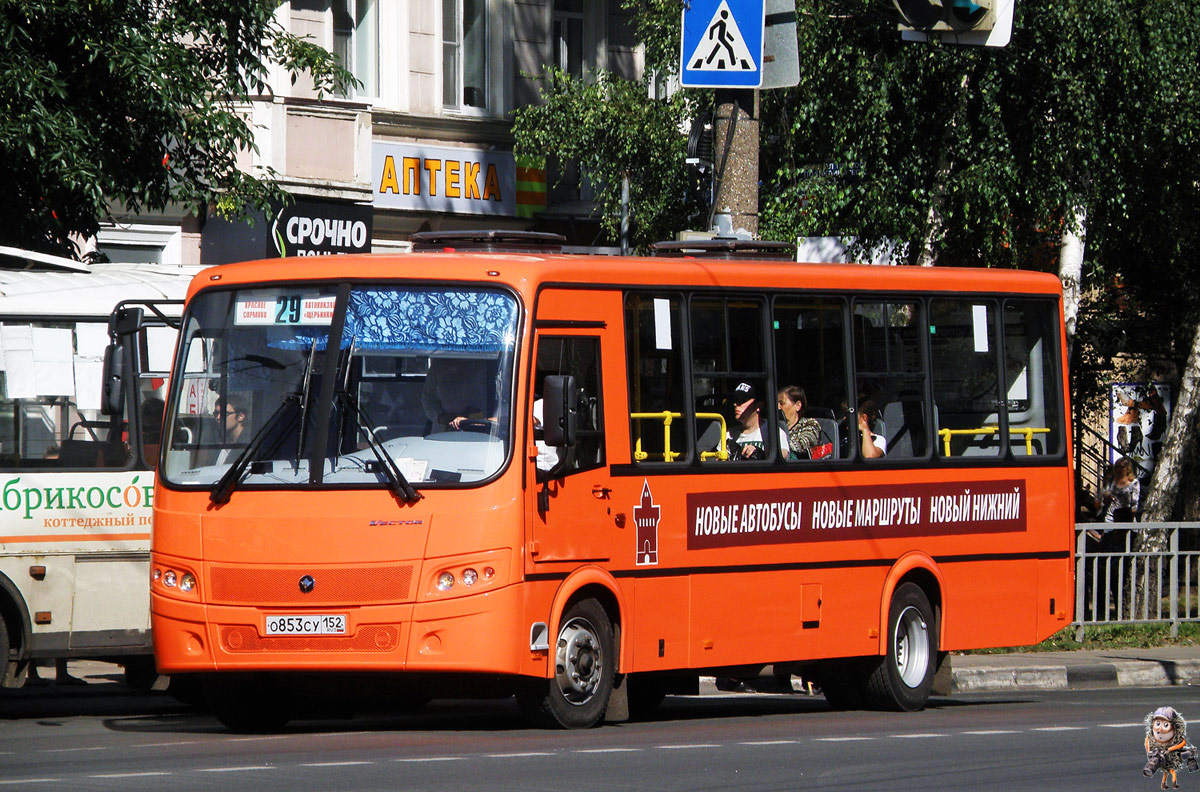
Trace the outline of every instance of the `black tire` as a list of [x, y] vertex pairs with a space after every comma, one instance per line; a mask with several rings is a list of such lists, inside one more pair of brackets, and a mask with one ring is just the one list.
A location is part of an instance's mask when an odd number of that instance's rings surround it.
[[811, 670], [808, 676], [817, 684], [829, 704], [833, 709], [841, 711], [862, 709], [865, 703], [863, 689], [864, 682], [862, 662], [857, 659], [844, 659], [844, 660], [824, 662]]
[[182, 703], [193, 708], [204, 710], [208, 706], [203, 686], [194, 675], [171, 675], [166, 690], [167, 694]]
[[204, 691], [209, 708], [220, 723], [235, 732], [254, 733], [273, 732], [283, 727], [293, 716], [290, 699], [279, 685], [268, 679], [238, 677], [230, 679], [211, 679], [204, 682]]
[[894, 592], [889, 609], [887, 653], [882, 658], [878, 658], [866, 679], [865, 693], [869, 704], [874, 708], [904, 711], [916, 711], [924, 708], [930, 695], [937, 666], [938, 646], [938, 626], [935, 612], [923, 590], [914, 583], [904, 583]]
[[128, 657], [123, 663], [125, 684], [132, 690], [139, 691], [149, 691], [157, 680], [158, 674], [153, 656]]
[[557, 639], [553, 647], [554, 676], [547, 680], [533, 680], [519, 691], [517, 699], [523, 713], [537, 724], [554, 728], [576, 729], [589, 728], [597, 724], [605, 713], [613, 688], [616, 658], [612, 624], [604, 608], [593, 598], [574, 603], [563, 615]]
[[665, 680], [649, 675], [635, 675], [628, 676], [626, 681], [629, 715], [632, 720], [640, 720], [649, 717], [662, 703], [666, 697], [668, 684]]
[[11, 647], [6, 624], [2, 616], [0, 616], [0, 685], [1, 687], [8, 673], [9, 659], [9, 654]]

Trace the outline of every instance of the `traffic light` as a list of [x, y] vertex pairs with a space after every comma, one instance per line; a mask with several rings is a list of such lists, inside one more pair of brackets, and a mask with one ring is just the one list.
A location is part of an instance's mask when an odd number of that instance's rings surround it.
[[893, 0], [902, 18], [901, 26], [923, 31], [938, 30], [973, 30], [990, 28], [993, 15], [992, 0], [910, 0]]
[[1015, 0], [893, 0], [901, 18], [899, 28], [906, 40], [925, 40], [936, 38], [948, 43], [971, 44], [1003, 47], [1008, 43], [1011, 33]]

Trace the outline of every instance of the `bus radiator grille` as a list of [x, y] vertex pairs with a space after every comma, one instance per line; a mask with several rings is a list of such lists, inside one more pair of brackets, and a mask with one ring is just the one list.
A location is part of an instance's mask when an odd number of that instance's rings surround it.
[[399, 628], [386, 625], [365, 625], [352, 636], [316, 636], [312, 635], [280, 636], [260, 636], [255, 627], [247, 625], [223, 625], [218, 628], [222, 650], [232, 653], [263, 652], [309, 652], [332, 651], [379, 652], [393, 651], [397, 647], [399, 639]]
[[[210, 572], [210, 601], [216, 604], [248, 604], [262, 606], [354, 605], [403, 602], [411, 599], [413, 565], [336, 568], [305, 567], [264, 569], [241, 567], [213, 566]], [[313, 578], [314, 584], [311, 591], [303, 593], [300, 588], [300, 579], [307, 575]]]

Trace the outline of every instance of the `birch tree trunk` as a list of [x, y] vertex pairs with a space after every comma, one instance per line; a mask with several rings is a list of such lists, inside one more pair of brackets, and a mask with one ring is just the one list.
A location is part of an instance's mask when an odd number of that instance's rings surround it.
[[[1164, 522], [1172, 519], [1182, 474], [1183, 463], [1190, 451], [1194, 436], [1193, 428], [1200, 405], [1200, 324], [1198, 322], [1189, 356], [1181, 380], [1170, 425], [1152, 474], [1142, 498], [1141, 522]], [[1135, 574], [1136, 582], [1129, 586], [1129, 613], [1146, 617], [1138, 609], [1140, 604], [1151, 602], [1146, 593], [1163, 592], [1165, 567], [1161, 564], [1153, 565], [1147, 556], [1141, 563], [1141, 575]], [[1133, 550], [1154, 553], [1166, 552], [1169, 546], [1169, 533], [1166, 529], [1136, 532]]]
[[1141, 521], [1162, 522], [1172, 518], [1177, 498], [1183, 463], [1194, 441], [1196, 417], [1200, 409], [1200, 322], [1198, 322], [1187, 362], [1181, 380], [1170, 425], [1145, 493], [1142, 498]]
[[1062, 235], [1059, 266], [1059, 274], [1063, 289], [1067, 352], [1068, 363], [1071, 358], [1079, 308], [1082, 273], [1086, 239], [1086, 209], [1082, 206], [1076, 206], [1073, 211], [1074, 217], [1074, 226], [1069, 226]]

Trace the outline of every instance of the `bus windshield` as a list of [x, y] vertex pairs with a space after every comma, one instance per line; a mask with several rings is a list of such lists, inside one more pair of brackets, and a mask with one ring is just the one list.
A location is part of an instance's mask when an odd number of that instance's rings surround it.
[[165, 480], [184, 487], [243, 486], [386, 486], [400, 480], [420, 486], [480, 482], [498, 473], [508, 457], [510, 407], [518, 307], [511, 293], [479, 287], [431, 288], [391, 285], [323, 284], [203, 292], [194, 298], [184, 319], [177, 376], [172, 383], [172, 412], [162, 470]]

